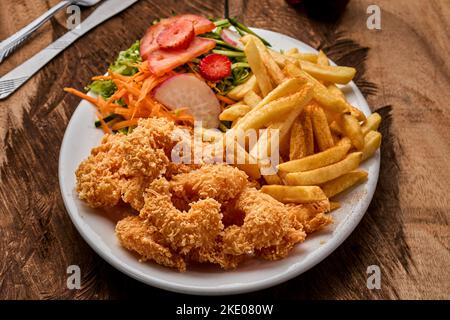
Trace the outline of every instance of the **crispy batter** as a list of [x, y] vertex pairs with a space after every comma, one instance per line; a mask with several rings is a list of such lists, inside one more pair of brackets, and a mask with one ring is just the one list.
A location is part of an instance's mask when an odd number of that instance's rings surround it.
[[171, 191], [174, 196], [185, 201], [190, 202], [196, 201], [200, 199], [212, 198], [216, 200], [220, 203], [227, 201], [236, 197], [247, 185], [247, 175], [243, 171], [225, 164], [217, 164], [215, 165], [205, 165], [198, 169], [185, 174], [175, 175], [170, 183]]
[[193, 248], [202, 248], [207, 250], [213, 247], [216, 238], [223, 229], [222, 216], [220, 209], [220, 204], [215, 200], [211, 198], [203, 199], [196, 202], [190, 203], [190, 208], [188, 212], [183, 212], [177, 209], [173, 204], [171, 200], [171, 195], [169, 191], [169, 182], [162, 178], [152, 182], [145, 195], [145, 204], [140, 213], [141, 218], [148, 220], [152, 225], [156, 226], [171, 248], [172, 248], [183, 254], [188, 254]]
[[90, 156], [82, 162], [76, 172], [77, 182], [77, 189], [80, 199], [84, 200], [92, 207], [110, 207], [116, 205], [122, 196], [125, 202], [133, 202], [132, 206], [139, 210], [143, 200], [132, 201], [135, 195], [144, 190], [151, 181], [164, 173], [169, 162], [167, 155], [176, 142], [172, 140], [173, 123], [163, 119], [151, 118], [140, 121], [138, 127], [131, 133], [127, 135], [106, 135], [103, 139], [100, 146], [93, 149]]
[[186, 271], [186, 263], [182, 257], [172, 252], [166, 247], [161, 244], [161, 237], [158, 233], [155, 227], [150, 225], [140, 218], [135, 216], [130, 216], [118, 222], [116, 228], [116, 233], [122, 245], [127, 249], [138, 253], [143, 261], [150, 260], [154, 261], [162, 265], [175, 268], [181, 271]]
[[220, 265], [223, 269], [227, 270], [236, 269], [240, 262], [245, 261], [246, 255], [235, 255], [227, 254], [223, 252], [223, 244], [217, 240], [213, 248], [207, 249], [202, 248], [193, 250], [189, 256], [189, 260], [204, 263], [209, 263], [216, 264]]
[[150, 118], [139, 122], [138, 127], [128, 135], [106, 135], [99, 146], [93, 149], [90, 156], [81, 163], [76, 173], [78, 195], [92, 207], [110, 207], [118, 204], [121, 199], [139, 212], [139, 216], [126, 217], [117, 224], [116, 233], [122, 245], [129, 250], [137, 252], [144, 259], [184, 271], [187, 263], [194, 262], [219, 264], [223, 269], [233, 269], [249, 256], [257, 256], [270, 260], [285, 258], [296, 244], [305, 240], [306, 235], [315, 231], [330, 223], [332, 218], [324, 213], [330, 210], [328, 201], [302, 205], [284, 204], [256, 189], [257, 183], [249, 180], [244, 172], [226, 164], [178, 164], [170, 161], [172, 150], [177, 142], [191, 143], [189, 133], [175, 134], [176, 128], [173, 123], [163, 119]]
[[120, 199], [121, 195], [120, 188], [120, 176], [117, 170], [121, 162], [121, 158], [116, 153], [111, 151], [117, 143], [121, 141], [124, 136], [114, 135], [105, 135], [102, 140], [101, 145], [92, 149], [91, 156], [80, 164], [76, 172], [77, 182], [77, 191], [80, 199], [86, 201], [89, 206], [94, 207], [108, 207], [116, 205]]
[[304, 230], [308, 235], [332, 223], [333, 221], [331, 215], [325, 213], [330, 211], [330, 205], [328, 200], [324, 200], [315, 203], [307, 204], [286, 204], [289, 211], [289, 216], [292, 222], [295, 224], [303, 225]]
[[238, 197], [235, 203], [236, 209], [245, 213], [244, 223], [241, 227], [234, 225], [227, 228], [224, 232], [223, 238], [224, 244], [224, 252], [230, 254], [238, 255], [245, 254], [254, 254], [255, 250], [259, 250], [264, 248], [278, 246], [289, 246], [290, 243], [294, 243], [302, 242], [306, 236], [299, 224], [297, 229], [293, 226], [288, 216], [288, 210], [285, 205], [270, 196], [259, 191], [253, 188], [246, 188]]

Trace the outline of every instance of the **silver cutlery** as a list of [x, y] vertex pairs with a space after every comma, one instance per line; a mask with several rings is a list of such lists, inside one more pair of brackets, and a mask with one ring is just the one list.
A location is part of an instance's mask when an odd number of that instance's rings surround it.
[[76, 28], [68, 32], [35, 55], [5, 75], [0, 78], [0, 100], [6, 98], [30, 78], [40, 69], [66, 48], [80, 37], [90, 30], [128, 7], [139, 0], [107, 0], [97, 8]]
[[19, 46], [26, 40], [41, 26], [59, 11], [62, 10], [70, 5], [92, 6], [96, 4], [102, 0], [64, 0], [54, 6], [45, 13], [33, 21], [28, 25], [17, 32], [0, 43], [0, 63], [8, 56]]

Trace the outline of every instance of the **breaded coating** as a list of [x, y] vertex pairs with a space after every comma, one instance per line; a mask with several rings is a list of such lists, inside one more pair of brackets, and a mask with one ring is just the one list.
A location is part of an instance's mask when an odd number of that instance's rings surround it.
[[126, 178], [122, 179], [121, 184], [122, 200], [126, 203], [130, 204], [133, 209], [140, 211], [144, 205], [144, 193], [145, 191], [153, 180], [153, 177], [139, 176], [135, 176], [127, 179]]
[[[328, 200], [309, 204], [283, 204], [270, 196], [257, 190], [258, 181], [250, 181], [246, 173], [227, 164], [190, 164], [176, 163], [172, 157], [180, 142], [189, 146], [193, 143], [191, 129], [186, 130], [163, 118], [142, 119], [130, 134], [105, 135], [100, 145], [92, 150], [90, 156], [82, 162], [76, 172], [78, 194], [90, 207], [112, 207], [123, 201], [139, 212], [139, 216], [130, 216], [118, 222], [116, 228], [117, 237], [124, 247], [139, 254], [142, 260], [150, 260], [162, 265], [185, 271], [188, 264], [195, 262], [216, 264], [225, 269], [235, 269], [243, 260], [253, 256], [274, 260], [286, 257], [296, 244], [303, 242], [306, 236], [332, 222], [331, 216], [325, 213], [331, 209]], [[195, 152], [191, 147], [181, 151], [188, 154]]]
[[246, 173], [236, 168], [226, 164], [209, 165], [203, 165], [200, 169], [194, 170], [188, 173], [174, 176], [170, 183], [171, 192], [176, 197], [185, 201], [190, 202], [196, 201], [200, 199], [212, 198], [222, 203], [234, 198], [247, 186], [248, 182]]
[[130, 216], [118, 222], [116, 228], [116, 234], [122, 245], [127, 249], [138, 253], [141, 257], [142, 261], [150, 260], [162, 265], [178, 269], [180, 271], [186, 271], [186, 263], [182, 257], [172, 252], [166, 247], [160, 244], [160, 237], [155, 227], [150, 225], [140, 218], [135, 216]]
[[77, 182], [77, 191], [80, 199], [86, 201], [89, 206], [94, 207], [111, 207], [116, 205], [119, 201], [121, 196], [120, 181], [120, 176], [117, 170], [122, 161], [119, 155], [112, 150], [116, 144], [123, 140], [123, 136], [117, 135], [105, 135], [102, 140], [100, 146], [96, 147], [91, 150], [91, 155], [84, 161], [80, 164], [76, 172]]
[[223, 251], [223, 246], [220, 241], [216, 241], [215, 246], [211, 249], [207, 250], [203, 248], [193, 250], [189, 256], [189, 260], [202, 263], [208, 263], [217, 264], [224, 269], [227, 270], [235, 269], [239, 264], [246, 259], [246, 255], [237, 255], [225, 254]]
[[[172, 140], [173, 123], [164, 119], [151, 118], [140, 120], [139, 125], [133, 132], [127, 135], [118, 134], [114, 135], [105, 135], [100, 146], [93, 149], [90, 156], [80, 164], [76, 172], [77, 182], [77, 189], [80, 199], [85, 200], [90, 207], [108, 207], [115, 206], [121, 198], [126, 202], [132, 203], [132, 207], [139, 210], [143, 203], [139, 193], [145, 189], [151, 181], [165, 172], [169, 162], [167, 155], [176, 142]], [[134, 199], [134, 195], [138, 195], [139, 199]]]
[[246, 188], [238, 197], [235, 202], [236, 209], [245, 213], [244, 221], [242, 226], [233, 225], [227, 228], [223, 233], [224, 251], [225, 253], [237, 255], [246, 254], [254, 254], [256, 250], [280, 245], [285, 246], [294, 243], [302, 242], [306, 236], [300, 225], [297, 229], [293, 227], [288, 215], [288, 210], [285, 205], [270, 196], [259, 191], [253, 188]]
[[333, 221], [331, 215], [325, 213], [330, 210], [330, 205], [328, 200], [321, 201], [309, 204], [285, 204], [289, 211], [289, 216], [291, 220], [294, 224], [298, 224], [303, 225], [303, 228], [308, 235], [332, 223]]
[[186, 212], [180, 211], [173, 205], [170, 194], [168, 181], [163, 178], [154, 181], [146, 191], [145, 199], [145, 203], [140, 213], [140, 217], [148, 221], [157, 228], [171, 248], [182, 254], [188, 254], [192, 249], [201, 248], [207, 250], [212, 249], [216, 238], [223, 229], [222, 216], [219, 203], [215, 200], [211, 198], [203, 199], [189, 204], [191, 208]]

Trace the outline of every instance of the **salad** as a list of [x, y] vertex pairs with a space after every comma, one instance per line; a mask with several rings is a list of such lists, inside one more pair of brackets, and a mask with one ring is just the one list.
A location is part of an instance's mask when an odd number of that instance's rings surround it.
[[98, 119], [94, 125], [103, 129], [105, 133], [129, 133], [137, 125], [139, 118], [164, 117], [182, 125], [193, 125], [194, 120], [201, 121], [204, 127], [219, 128], [224, 131], [230, 128], [231, 121], [219, 121], [219, 115], [226, 107], [236, 102], [226, 95], [235, 88], [248, 81], [252, 74], [240, 37], [249, 34], [256, 36], [266, 45], [271, 46], [268, 42], [257, 35], [246, 26], [232, 18], [226, 19], [211, 19], [191, 14], [185, 14], [153, 21], [142, 39], [135, 42], [127, 49], [120, 52], [116, 60], [109, 66], [107, 74], [93, 77], [93, 82], [84, 89], [93, 93], [96, 97], [72, 88], [65, 88], [65, 90], [96, 105]]

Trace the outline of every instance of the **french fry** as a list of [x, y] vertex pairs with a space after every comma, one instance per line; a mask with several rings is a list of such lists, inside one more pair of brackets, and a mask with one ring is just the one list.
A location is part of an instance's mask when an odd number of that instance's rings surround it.
[[304, 131], [306, 156], [314, 154], [314, 137], [312, 121], [312, 110], [311, 105], [307, 105], [304, 109], [304, 111], [301, 115], [300, 117], [302, 125], [303, 131]]
[[336, 201], [331, 201], [329, 202], [330, 204], [330, 212], [335, 210], [341, 207], [340, 203]]
[[[252, 109], [250, 106], [240, 103], [236, 103], [223, 110], [221, 114], [219, 115], [219, 119], [223, 121], [235, 121], [240, 117], [244, 116], [246, 114]], [[249, 91], [252, 92], [254, 91]]]
[[362, 156], [362, 161], [363, 161], [371, 157], [381, 145], [382, 136], [380, 132], [376, 131], [369, 131], [369, 132], [364, 138], [364, 147], [362, 150], [363, 155]]
[[298, 54], [299, 52], [298, 48], [291, 48], [287, 50], [284, 53], [284, 54], [289, 56], [290, 55], [294, 54]]
[[332, 94], [336, 96], [341, 97], [339, 98], [346, 100], [345, 95], [335, 84], [331, 84], [327, 86], [328, 91]]
[[272, 101], [294, 94], [303, 88], [307, 82], [307, 80], [303, 78], [291, 78], [286, 80], [279, 85], [260, 101], [260, 103], [254, 108], [257, 109]]
[[[269, 129], [278, 131], [279, 151], [283, 153], [289, 150], [289, 131], [293, 124], [295, 120], [302, 111], [302, 106], [293, 110], [281, 120], [270, 124], [268, 128]], [[270, 146], [269, 142], [272, 141], [268, 135], [270, 131], [266, 129], [260, 136], [256, 145], [251, 149], [250, 154], [254, 157], [258, 159], [263, 159], [262, 156], [270, 156]]]
[[292, 77], [297, 77], [304, 78], [314, 86], [314, 99], [318, 102], [325, 108], [330, 111], [339, 114], [350, 111], [350, 105], [345, 101], [335, 96], [330, 94], [327, 88], [316, 79], [312, 76], [302, 70], [294, 64], [288, 62], [284, 70], [285, 73]]
[[284, 81], [285, 77], [282, 71], [279, 66], [275, 61], [271, 54], [269, 52], [267, 48], [264, 44], [259, 38], [252, 36], [259, 51], [263, 61], [272, 80], [276, 85], [278, 85]]
[[273, 89], [273, 85], [268, 73], [268, 71], [265, 66], [263, 59], [254, 39], [250, 39], [246, 44], [244, 48], [244, 51], [251, 69], [257, 80], [258, 86], [260, 89], [263, 96], [266, 96]]
[[337, 178], [327, 182], [321, 185], [322, 188], [327, 197], [330, 198], [340, 193], [357, 184], [366, 180], [368, 176], [368, 172], [361, 170], [356, 170], [345, 174]]
[[307, 154], [306, 146], [305, 141], [305, 133], [303, 129], [301, 117], [297, 117], [292, 125], [291, 129], [290, 138], [289, 159], [294, 160], [299, 159], [306, 156]]
[[362, 132], [364, 136], [368, 134], [367, 133], [373, 130], [376, 131], [378, 128], [381, 122], [381, 117], [377, 112], [373, 113], [369, 116], [361, 127]]
[[251, 90], [243, 97], [243, 101], [244, 103], [252, 108], [254, 108], [262, 99], [255, 91]]
[[334, 95], [344, 101], [348, 104], [351, 114], [356, 117], [359, 121], [365, 121], [366, 117], [362, 111], [351, 105], [347, 103], [346, 99], [344, 93], [334, 84], [330, 84], [332, 85], [327, 86], [328, 91], [333, 95]]
[[213, 142], [219, 141], [223, 136], [223, 134], [221, 131], [214, 129], [209, 129], [203, 128], [202, 131], [202, 141]]
[[[226, 162], [234, 165], [240, 169], [247, 173], [248, 176], [254, 179], [259, 179], [261, 176], [257, 160], [247, 153], [247, 152], [236, 140], [234, 136], [227, 136], [225, 135], [222, 140], [216, 143], [222, 143], [224, 148], [227, 148], [224, 150], [225, 158]], [[232, 150], [232, 158], [230, 153], [227, 151]], [[233, 130], [229, 130], [229, 132]]]
[[242, 117], [239, 117], [237, 118], [233, 121], [232, 122], [231, 128], [235, 127], [239, 121]]
[[337, 134], [332, 131], [331, 131], [334, 144], [336, 145], [341, 139], [340, 135]]
[[307, 53], [297, 52], [299, 53], [285, 54], [288, 56], [294, 58], [298, 61], [302, 60], [305, 61], [313, 63], [317, 63], [318, 59], [318, 55], [313, 53]]
[[350, 149], [351, 147], [351, 140], [347, 137], [345, 137], [341, 139], [336, 145], [337, 146], [343, 146], [350, 145]]
[[351, 147], [351, 141], [347, 138], [343, 138], [338, 145], [321, 152], [311, 155], [305, 157], [301, 159], [293, 160], [279, 164], [278, 168], [281, 172], [285, 172], [289, 173], [294, 172], [308, 171], [316, 169], [327, 166], [340, 161], [344, 159]]
[[247, 44], [251, 41], [254, 41], [260, 56], [274, 84], [277, 85], [281, 83], [285, 78], [285, 77], [279, 66], [269, 52], [267, 48], [261, 40], [257, 37], [253, 35], [247, 34], [242, 38], [242, 42]]
[[282, 180], [281, 179], [278, 175], [274, 174], [275, 175], [264, 175], [263, 177], [268, 185], [278, 185], [282, 184]]
[[233, 88], [227, 95], [230, 98], [236, 101], [238, 101], [242, 100], [246, 93], [252, 90], [255, 91], [257, 90], [258, 86], [255, 75], [252, 75], [247, 81]]
[[295, 108], [300, 110], [312, 99], [312, 87], [309, 85], [304, 85], [301, 90], [293, 94], [270, 102], [264, 105], [259, 105], [253, 109], [240, 120], [236, 126], [236, 129], [248, 130], [249, 129], [258, 129], [271, 122], [275, 119], [281, 120], [281, 117]]
[[321, 50], [320, 50], [318, 55], [317, 56], [317, 62], [315, 62], [319, 65], [325, 66], [329, 66], [329, 60], [325, 53]]
[[352, 80], [356, 73], [356, 69], [350, 67], [336, 66], [328, 66], [315, 64], [308, 61], [300, 60], [300, 64], [302, 69], [317, 79], [328, 82], [343, 84], [347, 84]]
[[334, 146], [334, 142], [331, 133], [327, 120], [326, 116], [322, 108], [318, 105], [314, 105], [312, 112], [312, 121], [314, 136], [320, 151], [323, 151]]
[[297, 63], [297, 59], [293, 57], [286, 55], [284, 55], [281, 53], [271, 49], [268, 50], [274, 60], [278, 65], [280, 68], [284, 68], [287, 62], [289, 62], [295, 64]]
[[343, 135], [343, 131], [341, 127], [337, 121], [332, 121], [334, 122], [331, 122], [329, 126], [332, 133], [340, 135]]
[[341, 120], [341, 125], [344, 135], [350, 138], [354, 147], [358, 150], [362, 150], [364, 146], [364, 138], [359, 122], [355, 117], [350, 114], [343, 114]]
[[283, 203], [307, 203], [325, 200], [327, 200], [326, 196], [319, 186], [294, 186], [272, 185], [266, 185], [261, 188], [262, 192], [270, 195], [277, 200]]
[[312, 185], [319, 185], [336, 178], [344, 174], [356, 169], [361, 161], [362, 155], [361, 151], [348, 154], [346, 158], [338, 162], [325, 167], [323, 167], [307, 171], [290, 173], [286, 174], [285, 180], [288, 185], [301, 185], [305, 186]]

